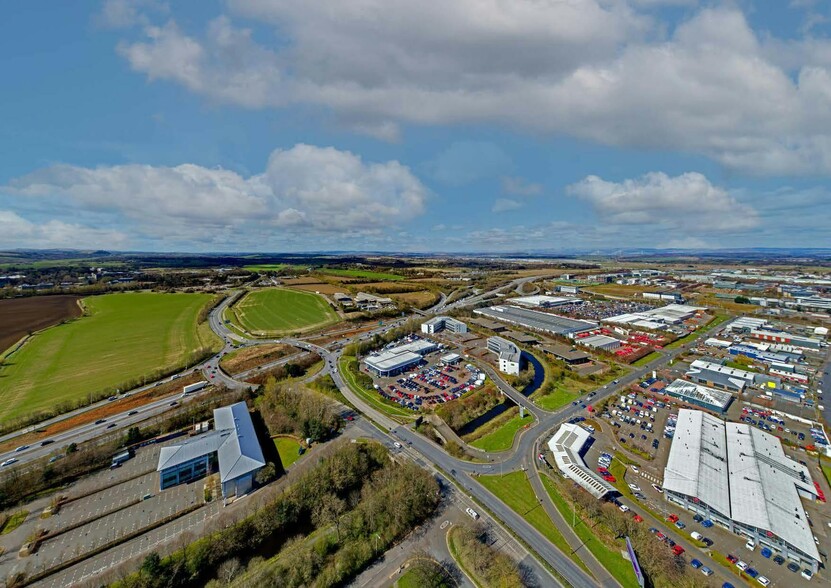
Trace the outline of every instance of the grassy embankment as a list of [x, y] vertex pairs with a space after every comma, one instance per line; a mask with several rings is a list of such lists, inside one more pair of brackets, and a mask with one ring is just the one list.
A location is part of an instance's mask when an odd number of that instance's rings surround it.
[[486, 433], [469, 442], [469, 445], [488, 452], [496, 452], [508, 450], [512, 447], [514, 439], [519, 431], [527, 426], [531, 426], [535, 423], [533, 416], [527, 413], [524, 418], [520, 418], [518, 408], [512, 408], [498, 418], [484, 426]]
[[306, 331], [336, 323], [340, 318], [324, 298], [314, 293], [280, 288], [268, 288], [250, 291], [229, 310], [233, 321], [252, 334], [259, 336], [275, 336], [287, 333]]
[[211, 331], [207, 322], [197, 324], [202, 309], [211, 302], [211, 296], [203, 294], [167, 294], [143, 292], [139, 293], [113, 294], [85, 298], [86, 315], [72, 321], [47, 329], [33, 337], [0, 367], [0, 378], [2, 382], [0, 422], [10, 421], [24, 415], [42, 412], [46, 414], [60, 412], [100, 396], [125, 390], [194, 363], [203, 356], [220, 348], [222, 343]]
[[343, 356], [339, 361], [339, 369], [344, 381], [351, 390], [360, 398], [372, 407], [399, 422], [406, 422], [415, 418], [415, 414], [411, 411], [402, 407], [398, 404], [382, 398], [376, 390], [367, 386], [362, 385], [359, 381], [361, 375], [358, 369], [358, 362], [354, 356]]

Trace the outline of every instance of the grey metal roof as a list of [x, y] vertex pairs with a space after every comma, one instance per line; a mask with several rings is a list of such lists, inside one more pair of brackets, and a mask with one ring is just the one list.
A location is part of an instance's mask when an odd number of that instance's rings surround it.
[[474, 314], [479, 314], [500, 321], [518, 325], [535, 330], [564, 335], [569, 335], [589, 330], [597, 327], [596, 323], [568, 318], [545, 312], [507, 305], [497, 305], [490, 307], [474, 310]]
[[214, 409], [215, 430], [211, 432], [191, 438], [180, 444], [161, 448], [157, 470], [160, 471], [179, 466], [197, 458], [214, 453], [218, 455], [221, 482], [234, 479], [265, 466], [265, 461], [247, 406], [243, 401], [232, 405]]
[[729, 405], [732, 400], [732, 394], [695, 383], [685, 381], [680, 379], [676, 379], [663, 390], [668, 393], [673, 393], [683, 397], [716, 406], [723, 410]]
[[401, 352], [395, 352], [389, 351], [373, 356], [369, 356], [364, 360], [367, 365], [379, 371], [387, 371], [397, 369], [419, 361], [423, 358], [419, 354], [407, 351]]
[[581, 426], [570, 423], [564, 423], [549, 441], [548, 446], [552, 452], [558, 468], [564, 475], [581, 486], [596, 498], [600, 499], [608, 493], [617, 491], [614, 487], [599, 476], [588, 467], [580, 456], [580, 452], [590, 436], [589, 432]]

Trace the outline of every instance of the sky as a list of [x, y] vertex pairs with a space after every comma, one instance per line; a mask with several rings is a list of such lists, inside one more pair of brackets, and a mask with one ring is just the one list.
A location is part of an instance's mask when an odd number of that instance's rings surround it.
[[557, 252], [655, 248], [831, 247], [831, 10], [826, 0], [729, 1], [663, 0], [229, 0], [220, 1], [106, 0], [99, 2], [16, 2], [5, 8], [0, 31], [0, 248], [53, 248], [209, 252], [282, 252], [336, 250], [419, 252]]

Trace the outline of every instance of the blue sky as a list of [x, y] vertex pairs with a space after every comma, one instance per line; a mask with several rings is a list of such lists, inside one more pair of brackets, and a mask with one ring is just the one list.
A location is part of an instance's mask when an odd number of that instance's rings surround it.
[[0, 108], [4, 114], [0, 135], [0, 247], [60, 247], [200, 251], [295, 251], [328, 249], [412, 251], [552, 251], [653, 247], [830, 247], [831, 97], [831, 50], [827, 2], [697, 2], [693, 0], [420, 0], [361, 0], [356, 2], [239, 0], [169, 3], [159, 0], [52, 3], [48, 12], [36, 3], [15, 3], [0, 22]]

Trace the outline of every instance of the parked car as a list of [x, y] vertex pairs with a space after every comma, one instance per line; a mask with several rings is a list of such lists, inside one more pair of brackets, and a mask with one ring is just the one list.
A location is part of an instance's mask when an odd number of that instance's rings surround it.
[[744, 572], [744, 571], [748, 569], [748, 564], [741, 560], [740, 560], [735, 563], [735, 564], [738, 569]]
[[772, 552], [773, 553], [771, 549], [767, 547], [763, 547], [760, 552], [761, 556], [768, 559], [772, 556]]
[[749, 567], [748, 568], [744, 570], [744, 573], [750, 577], [754, 579], [758, 576], [759, 576], [759, 573], [755, 568]]
[[694, 522], [699, 523], [703, 521], [704, 520], [703, 516], [699, 514], [695, 514], [693, 518]]
[[763, 586], [767, 586], [770, 584], [770, 580], [764, 576], [758, 576], [756, 579], [759, 584]]
[[712, 527], [713, 526], [713, 522], [711, 520], [707, 519], [708, 520], [705, 520], [701, 523], [703, 527], [708, 528]]
[[777, 555], [773, 557], [773, 561], [778, 565], [782, 565], [786, 559], [782, 556], [777, 554]]
[[679, 545], [675, 545], [672, 549], [673, 553], [677, 556], [678, 556], [682, 555], [685, 551], [683, 547]]
[[641, 488], [635, 484], [631, 483], [628, 484], [628, 485], [631, 490], [636, 491], [641, 491]]
[[790, 562], [787, 566], [787, 569], [792, 572], [795, 573], [800, 571], [800, 569], [799, 565], [794, 562]]
[[735, 564], [739, 561], [737, 557], [731, 554], [728, 554], [726, 557], [727, 560], [731, 563]]
[[713, 543], [714, 543], [713, 540], [710, 539], [706, 537], [705, 537], [701, 539], [702, 543], [703, 543], [708, 547], [712, 547]]
[[697, 559], [692, 559], [690, 563], [690, 564], [694, 569], [698, 569], [702, 567], [703, 565], [701, 561]]
[[680, 529], [684, 529], [686, 526], [686, 524], [682, 521], [680, 520], [675, 523], [675, 526]]
[[809, 580], [811, 580], [813, 575], [812, 571], [806, 568], [802, 570], [801, 575], [804, 579]]
[[663, 493], [663, 489], [658, 485], [653, 483], [652, 485], [653, 489], [657, 491], [659, 493]]
[[713, 575], [713, 571], [708, 567], [706, 566], [702, 566], [700, 570], [700, 572], [706, 576], [710, 576]]

